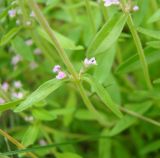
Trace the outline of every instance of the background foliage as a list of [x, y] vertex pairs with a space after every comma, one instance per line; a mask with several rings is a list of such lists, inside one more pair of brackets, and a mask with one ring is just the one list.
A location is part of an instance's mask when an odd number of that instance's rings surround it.
[[[103, 1], [81, 0], [18, 0], [14, 1], [10, 0], [0, 0], [0, 83], [1, 81], [0, 94], [1, 101], [0, 110], [0, 153], [0, 157], [7, 158], [7, 156], [16, 157], [83, 158], [160, 158], [160, 143], [159, 139], [160, 127], [160, 98], [159, 92], [160, 76], [159, 70], [160, 50], [160, 0], [133, 0], [131, 6], [138, 5], [140, 9], [135, 12], [132, 10], [126, 11], [125, 8], [129, 2], [121, 1], [123, 10], [118, 6], [105, 7]], [[56, 75], [52, 71], [53, 66], [59, 64], [67, 75], [67, 77], [61, 80], [55, 79]], [[86, 57], [89, 58], [95, 57], [97, 64], [87, 69], [83, 62]], [[16, 15], [12, 18], [8, 12], [12, 10], [16, 10]], [[9, 86], [5, 91], [3, 84], [8, 82]], [[16, 86], [17, 80], [20, 86]], [[50, 26], [46, 25], [48, 20]], [[40, 9], [37, 8], [36, 2]]]

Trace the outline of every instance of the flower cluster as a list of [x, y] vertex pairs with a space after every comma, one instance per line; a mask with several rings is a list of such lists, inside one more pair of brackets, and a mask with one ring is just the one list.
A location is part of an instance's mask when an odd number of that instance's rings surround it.
[[[10, 99], [14, 100], [16, 99], [20, 99], [24, 97], [24, 93], [22, 89], [22, 85], [21, 81], [14, 81], [12, 85], [8, 85], [10, 84], [7, 82], [3, 82], [1, 86], [2, 91], [6, 94], [4, 95], [7, 95]], [[4, 104], [6, 102], [5, 98], [0, 97], [0, 104]]]
[[120, 4], [119, 0], [104, 0], [104, 6], [108, 7], [112, 5], [119, 5]]
[[[135, 5], [133, 7], [132, 3], [128, 2], [129, 3], [125, 4], [125, 11], [128, 12], [132, 11], [135, 12], [139, 10], [139, 6]], [[108, 7], [114, 5], [120, 5], [120, 1], [118, 0], [104, 0], [104, 6]]]
[[87, 58], [85, 58], [84, 63], [84, 65], [85, 67], [89, 67], [93, 65], [97, 65], [97, 63], [95, 57], [93, 57], [89, 59]]
[[[19, 25], [21, 24], [21, 19], [20, 21], [21, 18], [18, 19], [18, 18], [22, 13], [22, 12], [21, 8], [17, 7], [16, 7], [12, 8], [12, 9], [8, 11], [8, 16], [12, 19], [16, 17], [17, 17], [16, 24]], [[25, 25], [27, 26], [31, 26], [32, 22], [32, 20], [30, 19], [26, 21]], [[29, 15], [31, 17], [29, 18], [34, 18], [35, 16], [35, 14], [32, 10]]]
[[53, 72], [58, 74], [56, 76], [56, 77], [59, 81], [60, 80], [66, 77], [67, 76], [65, 72], [61, 70], [61, 66], [59, 65], [55, 65], [53, 69]]

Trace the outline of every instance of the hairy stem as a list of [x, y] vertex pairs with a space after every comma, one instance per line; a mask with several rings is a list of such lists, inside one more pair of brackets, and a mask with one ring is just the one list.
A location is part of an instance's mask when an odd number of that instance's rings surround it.
[[27, 2], [30, 7], [34, 12], [38, 21], [42, 27], [46, 32], [49, 36], [54, 44], [55, 47], [60, 57], [68, 69], [68, 70], [71, 74], [78, 89], [79, 93], [80, 93], [83, 100], [86, 106], [91, 112], [95, 114], [95, 118], [103, 125], [105, 124], [106, 126], [105, 120], [100, 117], [101, 116], [98, 112], [94, 107], [88, 98], [82, 85], [79, 79], [79, 76], [67, 55], [63, 48], [56, 37], [54, 33], [50, 27], [47, 21], [41, 12], [38, 6], [34, 0], [31, 0]]
[[140, 60], [144, 75], [146, 83], [149, 89], [152, 89], [152, 86], [149, 74], [148, 65], [145, 57], [144, 52], [140, 38], [134, 26], [134, 25], [131, 15], [129, 15], [128, 18], [127, 23], [131, 32], [136, 46]]

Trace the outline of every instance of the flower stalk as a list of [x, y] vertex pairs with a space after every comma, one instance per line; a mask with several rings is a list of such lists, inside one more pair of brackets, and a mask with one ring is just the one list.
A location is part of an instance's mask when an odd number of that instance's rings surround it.
[[55, 47], [60, 57], [66, 66], [68, 70], [72, 76], [80, 94], [86, 106], [95, 116], [95, 117], [100, 124], [106, 126], [107, 126], [105, 119], [100, 115], [100, 114], [94, 107], [88, 98], [83, 87], [81, 82], [80, 81], [79, 76], [67, 55], [63, 48], [56, 37], [54, 33], [50, 27], [47, 21], [41, 12], [38, 6], [34, 0], [30, 0], [29, 2], [28, 0], [28, 4], [32, 10], [33, 10], [38, 21], [42, 27], [46, 32], [49, 36], [54, 44]]

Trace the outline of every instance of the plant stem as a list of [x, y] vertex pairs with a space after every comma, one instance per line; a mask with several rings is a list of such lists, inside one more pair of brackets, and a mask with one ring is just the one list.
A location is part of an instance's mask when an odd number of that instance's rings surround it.
[[79, 79], [79, 75], [78, 74], [74, 68], [70, 60], [66, 54], [66, 53], [56, 37], [54, 33], [50, 27], [47, 21], [41, 12], [38, 6], [34, 0], [31, 0], [27, 2], [30, 7], [34, 12], [38, 21], [43, 28], [49, 36], [54, 44], [55, 47], [60, 57], [68, 69], [68, 70], [71, 74], [82, 98], [85, 104], [90, 111], [94, 114], [97, 121], [103, 125], [105, 124], [106, 126], [106, 121], [103, 119], [102, 121], [102, 117], [97, 111], [92, 104], [88, 98], [82, 85]]
[[[0, 130], [0, 135], [4, 136], [6, 138], [11, 142], [16, 145], [19, 149], [25, 149], [25, 147], [15, 139], [8, 134], [4, 131], [1, 129]], [[29, 152], [28, 151], [28, 155], [30, 155], [30, 157], [35, 158], [39, 158], [37, 156]]]
[[93, 18], [90, 4], [89, 0], [85, 0], [86, 9], [87, 9], [88, 16], [90, 20], [91, 26], [94, 34], [95, 32], [96, 34], [96, 26]]
[[128, 16], [127, 23], [133, 38], [134, 42], [136, 46], [137, 50], [140, 60], [140, 61], [144, 75], [147, 87], [149, 88], [147, 89], [152, 89], [152, 86], [149, 74], [148, 65], [145, 57], [144, 52], [140, 38], [134, 25], [134, 23], [130, 13], [127, 12], [129, 11], [125, 11], [125, 8], [126, 0], [121, 0], [121, 7], [123, 12]]
[[129, 14], [127, 22], [129, 28], [133, 37], [138, 53], [140, 60], [144, 75], [146, 83], [149, 89], [152, 89], [152, 86], [149, 74], [148, 65], [145, 57], [144, 52], [140, 38], [134, 26], [134, 25], [131, 15]]
[[120, 107], [120, 110], [130, 115], [140, 119], [144, 121], [157, 126], [160, 127], [160, 122], [158, 122], [152, 119], [148, 118], [133, 111], [127, 109], [123, 107]]

